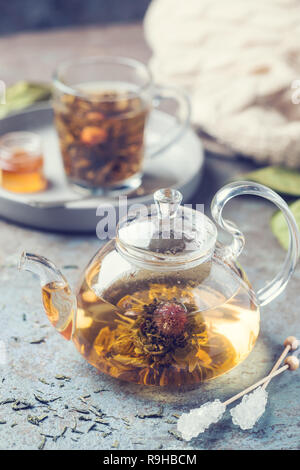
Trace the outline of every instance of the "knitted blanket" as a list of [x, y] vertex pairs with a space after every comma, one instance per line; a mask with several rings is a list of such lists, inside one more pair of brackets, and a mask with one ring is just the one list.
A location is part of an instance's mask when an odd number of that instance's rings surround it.
[[236, 153], [247, 155], [262, 163], [282, 164], [293, 167], [300, 166], [300, 0], [153, 0], [146, 14], [144, 22], [145, 37], [153, 52], [150, 64], [154, 77], [158, 83], [177, 85], [185, 88], [190, 94], [192, 102], [192, 121], [202, 130], [230, 148]]

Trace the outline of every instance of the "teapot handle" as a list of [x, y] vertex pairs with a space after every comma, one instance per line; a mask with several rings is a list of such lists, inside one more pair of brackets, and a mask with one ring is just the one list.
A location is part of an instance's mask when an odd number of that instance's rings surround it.
[[262, 197], [274, 203], [282, 212], [288, 225], [289, 233], [289, 249], [282, 268], [275, 278], [258, 291], [257, 296], [259, 304], [262, 306], [267, 304], [278, 296], [285, 288], [295, 268], [299, 256], [300, 236], [296, 221], [286, 202], [275, 192], [265, 186], [247, 181], [241, 181], [228, 184], [217, 192], [212, 202], [211, 207], [212, 216], [220, 227], [231, 234], [233, 238], [233, 242], [222, 249], [222, 255], [226, 258], [236, 259], [240, 254], [244, 246], [245, 242], [244, 236], [236, 226], [230, 221], [223, 219], [222, 214], [223, 209], [226, 203], [235, 196], [244, 195], [254, 195]]

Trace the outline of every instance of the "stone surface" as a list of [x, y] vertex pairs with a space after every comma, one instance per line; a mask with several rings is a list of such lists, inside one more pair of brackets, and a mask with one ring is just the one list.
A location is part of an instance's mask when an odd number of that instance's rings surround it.
[[[268, 389], [269, 399], [266, 412], [251, 431], [242, 431], [233, 425], [228, 414], [221, 422], [212, 426], [202, 435], [188, 443], [179, 439], [176, 428], [177, 416], [210, 400], [228, 398], [262, 377], [268, 372], [281, 352], [284, 339], [290, 335], [300, 336], [299, 319], [299, 293], [300, 271], [299, 267], [284, 293], [271, 304], [262, 309], [261, 332], [254, 350], [244, 362], [231, 372], [188, 392], [159, 389], [128, 384], [97, 373], [76, 351], [72, 344], [59, 336], [49, 324], [42, 309], [39, 284], [29, 273], [19, 273], [16, 268], [16, 258], [23, 249], [45, 255], [58, 264], [74, 287], [80, 271], [101, 244], [95, 236], [76, 236], [48, 233], [17, 226], [0, 220], [0, 316], [1, 320], [0, 341], [6, 350], [7, 364], [0, 364], [0, 449], [36, 449], [40, 446], [48, 449], [300, 449], [300, 430], [299, 373], [285, 373], [272, 381]], [[85, 53], [122, 53], [146, 60], [150, 54], [143, 42], [141, 26], [134, 25], [126, 27], [96, 28], [15, 36], [0, 39], [2, 68], [5, 72], [4, 79], [11, 82], [23, 78], [48, 80], [55, 64], [64, 58]], [[261, 200], [245, 197], [227, 204], [226, 217], [233, 220], [246, 235], [246, 246], [240, 260], [255, 288], [259, 288], [277, 272], [285, 255], [270, 231], [269, 219], [275, 208]], [[247, 161], [232, 162], [207, 155], [204, 177], [193, 202], [204, 203], [208, 213], [211, 199], [216, 190], [233, 175], [252, 167]], [[101, 423], [99, 408], [105, 414]], [[44, 401], [49, 400], [49, 409], [40, 401]], [[16, 399], [28, 404], [14, 404]]]
[[86, 28], [77, 28], [59, 29], [41, 33], [33, 32], [0, 37], [0, 54], [3, 60], [0, 72], [0, 78], [8, 85], [20, 79], [50, 81], [57, 65], [66, 60], [81, 56], [104, 55], [112, 54], [133, 57], [137, 59], [147, 61], [151, 53], [143, 41], [141, 25], [136, 24], [131, 25], [97, 26]]

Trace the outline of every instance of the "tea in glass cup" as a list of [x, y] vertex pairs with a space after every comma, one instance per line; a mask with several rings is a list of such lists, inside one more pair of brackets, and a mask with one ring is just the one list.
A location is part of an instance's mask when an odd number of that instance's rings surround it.
[[145, 149], [145, 129], [154, 98], [168, 97], [178, 102], [181, 114], [181, 122], [154, 150], [150, 148], [149, 153], [160, 153], [162, 149], [174, 142], [182, 132], [189, 119], [189, 106], [186, 98], [180, 92], [154, 88], [150, 73], [145, 65], [134, 60], [118, 58], [87, 58], [64, 64], [58, 68], [54, 81], [55, 94], [54, 99], [54, 112], [64, 167], [68, 181], [73, 185], [93, 192], [130, 191], [140, 186], [144, 163]]

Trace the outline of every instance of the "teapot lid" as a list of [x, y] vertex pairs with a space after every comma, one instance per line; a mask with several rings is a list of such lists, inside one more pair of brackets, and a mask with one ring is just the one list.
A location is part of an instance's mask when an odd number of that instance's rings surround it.
[[191, 264], [196, 265], [209, 260], [214, 252], [217, 236], [217, 230], [215, 225], [208, 217], [198, 210], [193, 210], [190, 205], [181, 205], [182, 195], [178, 190], [167, 188], [158, 190], [154, 194], [155, 205], [150, 206], [139, 206], [139, 211], [130, 215], [124, 220], [120, 222], [117, 229], [116, 244], [118, 251], [133, 262], [140, 264], [150, 264], [153, 268], [157, 267], [161, 270], [183, 269]]

